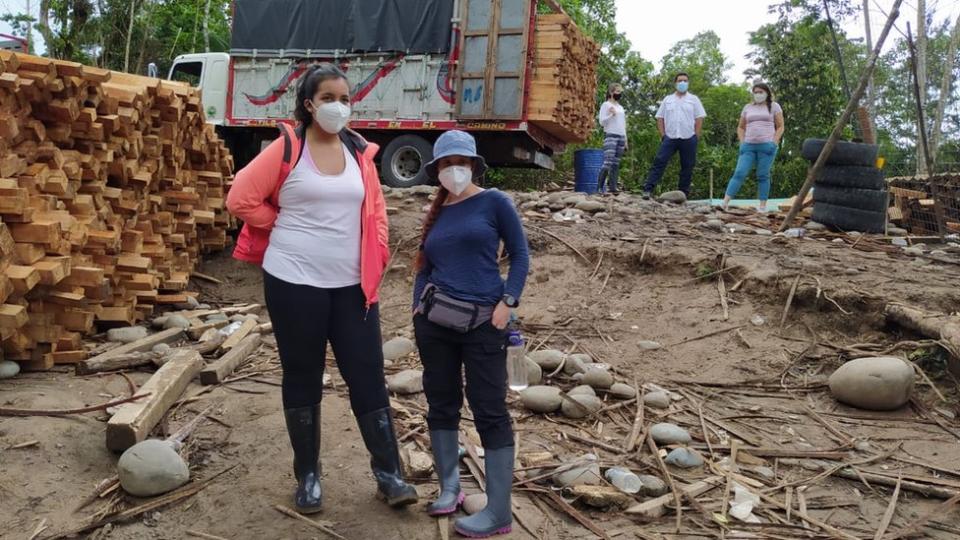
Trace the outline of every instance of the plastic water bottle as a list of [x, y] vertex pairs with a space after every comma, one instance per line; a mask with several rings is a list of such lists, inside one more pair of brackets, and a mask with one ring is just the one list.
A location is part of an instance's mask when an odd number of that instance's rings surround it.
[[528, 388], [528, 373], [526, 367], [524, 340], [517, 325], [512, 321], [509, 326], [507, 341], [507, 361], [508, 383], [510, 389], [516, 391], [520, 391]]
[[605, 474], [606, 479], [612, 483], [616, 487], [622, 491], [629, 494], [636, 494], [642, 489], [643, 485], [639, 477], [629, 470], [621, 467], [614, 467], [607, 470]]

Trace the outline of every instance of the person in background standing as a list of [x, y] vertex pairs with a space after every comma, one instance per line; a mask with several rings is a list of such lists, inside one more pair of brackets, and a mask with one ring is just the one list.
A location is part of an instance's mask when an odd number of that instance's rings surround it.
[[702, 129], [703, 119], [707, 116], [700, 99], [689, 91], [689, 76], [682, 72], [675, 76], [675, 92], [665, 97], [656, 113], [657, 125], [661, 138], [661, 145], [648, 174], [643, 194], [644, 199], [649, 199], [662, 178], [665, 169], [669, 161], [675, 153], [679, 152], [681, 167], [679, 178], [679, 190], [689, 196], [699, 137]]
[[755, 165], [758, 185], [759, 212], [766, 212], [771, 184], [771, 170], [785, 129], [782, 109], [779, 104], [773, 101], [773, 94], [769, 86], [763, 83], [755, 83], [752, 89], [753, 101], [745, 106], [740, 117], [737, 133], [740, 142], [739, 157], [735, 171], [728, 184], [722, 207], [727, 210], [731, 199], [737, 195], [746, 177]]
[[351, 92], [345, 73], [330, 63], [309, 67], [298, 86], [295, 113], [297, 129], [282, 126], [283, 134], [237, 174], [226, 203], [230, 212], [246, 222], [233, 257], [262, 265], [265, 299], [277, 342], [282, 370], [282, 400], [297, 485], [293, 502], [300, 513], [320, 512], [322, 504], [320, 453], [321, 445], [321, 403], [327, 343], [331, 344], [340, 373], [349, 390], [350, 404], [370, 456], [378, 496], [394, 508], [418, 502], [415, 488], [404, 481], [384, 375], [377, 291], [390, 255], [386, 209], [374, 160], [378, 147], [348, 129]]
[[[518, 306], [529, 268], [529, 251], [522, 223], [511, 198], [498, 190], [481, 188], [476, 184], [488, 167], [477, 151], [474, 137], [463, 131], [449, 131], [440, 136], [434, 145], [434, 160], [426, 165], [428, 176], [442, 184], [424, 221], [420, 251], [415, 261], [416, 275], [413, 300], [415, 337], [424, 369], [423, 384], [428, 403], [427, 423], [440, 487], [439, 498], [427, 506], [427, 513], [435, 517], [454, 513], [464, 499], [459, 480], [459, 426], [464, 390], [484, 449], [487, 505], [481, 512], [455, 521], [454, 528], [461, 535], [477, 539], [511, 532], [512, 523], [511, 495], [515, 448], [510, 416], [506, 406], [507, 378], [506, 328], [513, 308]], [[506, 281], [502, 278], [498, 257], [502, 241], [510, 263]]]
[[599, 114], [599, 122], [605, 133], [603, 146], [604, 156], [604, 164], [600, 171], [598, 179], [598, 192], [605, 193], [605, 183], [609, 180], [609, 192], [615, 195], [619, 193], [619, 187], [618, 182], [620, 166], [620, 160], [627, 148], [626, 116], [624, 107], [620, 103], [623, 90], [621, 84], [613, 83], [608, 87], [607, 100], [602, 104]]

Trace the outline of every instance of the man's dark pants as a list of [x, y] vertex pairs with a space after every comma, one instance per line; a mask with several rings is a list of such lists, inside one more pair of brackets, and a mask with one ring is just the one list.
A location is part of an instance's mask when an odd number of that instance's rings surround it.
[[664, 137], [654, 161], [650, 169], [644, 189], [645, 192], [652, 192], [661, 180], [665, 169], [669, 161], [675, 153], [679, 152], [681, 168], [679, 176], [679, 190], [689, 196], [690, 187], [692, 182], [693, 170], [696, 163], [696, 158], [698, 142], [698, 137], [695, 135], [688, 139], [675, 139]]

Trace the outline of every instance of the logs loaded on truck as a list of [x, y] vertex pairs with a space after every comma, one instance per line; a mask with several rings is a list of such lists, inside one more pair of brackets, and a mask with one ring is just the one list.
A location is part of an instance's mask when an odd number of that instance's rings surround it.
[[235, 0], [231, 49], [229, 53], [188, 54], [177, 57], [168, 77], [202, 88], [204, 110], [232, 151], [240, 168], [276, 136], [275, 124], [292, 120], [297, 82], [311, 64], [331, 61], [345, 70], [353, 89], [351, 127], [382, 147], [379, 157], [383, 182], [394, 187], [407, 187], [428, 182], [422, 166], [432, 159], [432, 143], [443, 130], [463, 129], [476, 135], [480, 151], [493, 165], [553, 168], [553, 156], [568, 144], [584, 142], [595, 127], [597, 46], [563, 13], [538, 13], [538, 0], [425, 0], [405, 3], [410, 9], [397, 10], [395, 2], [384, 0]]

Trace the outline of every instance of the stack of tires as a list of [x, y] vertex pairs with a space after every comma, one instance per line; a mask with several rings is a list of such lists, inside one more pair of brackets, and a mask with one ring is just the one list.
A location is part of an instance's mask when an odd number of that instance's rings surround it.
[[[835, 227], [844, 231], [857, 231], [869, 233], [879, 233], [885, 231], [888, 203], [888, 196], [882, 170], [877, 167], [878, 145], [838, 141], [825, 166], [815, 180], [813, 194], [814, 204], [812, 220], [822, 224]], [[812, 163], [817, 160], [826, 142], [822, 139], [808, 139], [803, 143], [802, 156]]]

